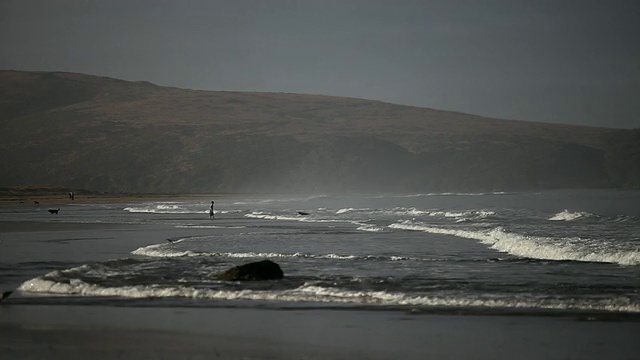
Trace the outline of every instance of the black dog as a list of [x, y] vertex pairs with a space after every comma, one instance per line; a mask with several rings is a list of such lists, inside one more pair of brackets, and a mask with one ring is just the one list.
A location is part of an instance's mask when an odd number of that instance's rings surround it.
[[60, 209], [60, 208], [56, 209], [51, 209], [47, 210], [51, 213], [49, 214], [58, 214], [58, 213]]

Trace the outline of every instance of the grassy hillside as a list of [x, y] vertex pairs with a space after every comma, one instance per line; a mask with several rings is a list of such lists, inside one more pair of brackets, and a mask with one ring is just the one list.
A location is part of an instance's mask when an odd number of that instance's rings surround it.
[[70, 73], [0, 71], [0, 170], [0, 187], [45, 185], [115, 192], [232, 192], [309, 191], [313, 192], [370, 191], [395, 192], [435, 191], [477, 191], [557, 188], [613, 187], [637, 187], [640, 183], [638, 131], [502, 120], [359, 99], [315, 95], [198, 91], [156, 86], [146, 82], [134, 82]]

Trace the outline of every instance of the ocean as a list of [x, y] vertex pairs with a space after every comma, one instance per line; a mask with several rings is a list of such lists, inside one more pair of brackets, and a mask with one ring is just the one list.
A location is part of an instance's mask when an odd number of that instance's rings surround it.
[[[48, 214], [47, 207], [24, 204], [0, 207], [0, 222], [13, 223], [24, 221], [58, 226], [56, 231], [24, 231], [2, 232], [0, 240], [0, 283], [15, 290], [10, 301], [22, 304], [80, 304], [84, 305], [214, 307], [379, 309], [429, 312], [558, 314], [563, 313], [635, 315], [640, 312], [640, 191], [571, 191], [413, 194], [409, 195], [281, 196], [246, 196], [215, 198], [215, 219], [209, 219], [210, 198], [162, 201], [62, 203], [59, 215]], [[218, 280], [214, 275], [231, 267], [267, 258], [279, 264], [285, 275], [283, 280], [235, 282]]]

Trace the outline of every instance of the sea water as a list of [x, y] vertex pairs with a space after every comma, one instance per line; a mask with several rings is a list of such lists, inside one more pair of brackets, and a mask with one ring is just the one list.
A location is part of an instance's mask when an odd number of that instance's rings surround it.
[[[137, 235], [115, 240], [131, 247], [126, 253], [107, 260], [90, 261], [87, 252], [74, 255], [73, 261], [29, 262], [0, 266], [0, 277], [24, 277], [16, 289], [22, 303], [62, 302], [128, 306], [168, 306], [333, 307], [428, 310], [571, 312], [640, 313], [640, 191], [602, 191], [511, 192], [507, 193], [454, 193], [353, 196], [258, 196], [217, 199], [214, 219], [208, 219], [209, 199], [120, 203], [75, 204], [67, 206], [56, 216], [31, 209], [6, 207], [0, 213], [0, 221], [30, 220], [98, 224], [128, 224], [152, 239], [143, 246], [136, 246]], [[269, 258], [279, 264], [286, 276], [283, 280], [238, 282], [218, 280], [214, 275], [233, 266]], [[13, 251], [10, 244], [0, 243], [0, 251]]]

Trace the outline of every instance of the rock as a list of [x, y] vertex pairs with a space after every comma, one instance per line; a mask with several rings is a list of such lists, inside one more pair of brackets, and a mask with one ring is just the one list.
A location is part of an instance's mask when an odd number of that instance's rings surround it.
[[281, 279], [284, 275], [279, 265], [272, 261], [268, 260], [262, 260], [264, 261], [255, 262], [233, 267], [222, 273], [218, 274], [218, 278], [222, 280], [236, 281], [241, 280], [264, 280]]
[[7, 291], [3, 292], [0, 298], [0, 302], [4, 300], [9, 297], [12, 293], [12, 291]]

